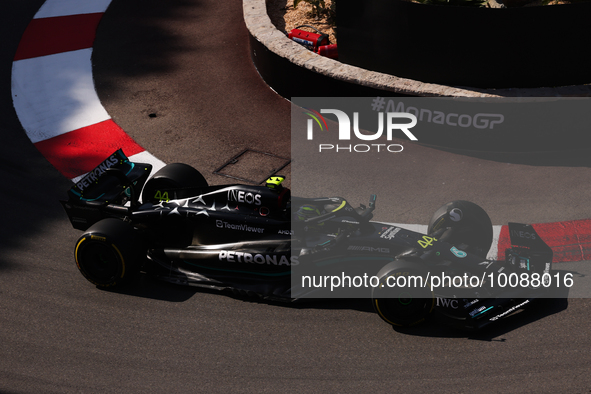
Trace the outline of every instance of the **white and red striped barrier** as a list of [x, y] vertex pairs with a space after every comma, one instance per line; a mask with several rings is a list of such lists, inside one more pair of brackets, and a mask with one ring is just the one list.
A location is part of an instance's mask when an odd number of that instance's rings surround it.
[[75, 181], [91, 170], [114, 151], [121, 148], [132, 161], [151, 163], [157, 170], [165, 164], [146, 151], [125, 133], [111, 118], [101, 104], [94, 87], [91, 60], [92, 49], [98, 23], [112, 0], [47, 0], [39, 10], [24, 32], [15, 55], [12, 70], [12, 94], [14, 107], [21, 123], [30, 139], [51, 164], [55, 166], [63, 175]]

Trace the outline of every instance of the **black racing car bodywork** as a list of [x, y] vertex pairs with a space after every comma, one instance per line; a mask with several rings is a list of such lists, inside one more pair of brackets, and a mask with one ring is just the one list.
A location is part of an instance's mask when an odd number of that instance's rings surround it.
[[[283, 176], [271, 177], [264, 186], [238, 185], [209, 186], [199, 171], [183, 164], [169, 164], [149, 178], [152, 168], [149, 164], [131, 163], [120, 149], [74, 185], [68, 192], [68, 200], [62, 203], [74, 228], [84, 231], [74, 247], [77, 267], [89, 281], [100, 287], [119, 286], [137, 272], [143, 272], [167, 281], [260, 296], [270, 300], [292, 300], [328, 292], [326, 278], [333, 277], [335, 267], [349, 276], [366, 275], [373, 279], [365, 290], [379, 316], [394, 326], [414, 325], [426, 319], [434, 312], [465, 328], [479, 328], [509, 315], [543, 295], [546, 288], [539, 282], [511, 288], [499, 288], [497, 275], [537, 275], [548, 278], [551, 273], [552, 252], [531, 226], [510, 223], [512, 247], [506, 251], [506, 261], [492, 261], [485, 258], [492, 241], [492, 226], [487, 214], [473, 202], [457, 201], [444, 205], [434, 215], [426, 235], [386, 223], [371, 221], [375, 204], [375, 195], [370, 198], [369, 207], [354, 208], [343, 198], [294, 198], [281, 184]], [[446, 278], [479, 278], [478, 283], [444, 283]], [[400, 287], [401, 278], [412, 284]], [[315, 278], [325, 279], [324, 285], [319, 285]], [[297, 267], [298, 281], [291, 278]], [[314, 215], [304, 216], [302, 207]]]

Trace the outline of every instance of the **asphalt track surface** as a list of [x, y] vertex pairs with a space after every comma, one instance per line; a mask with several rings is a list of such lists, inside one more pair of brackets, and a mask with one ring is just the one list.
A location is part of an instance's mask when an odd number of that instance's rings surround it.
[[[588, 327], [591, 322], [588, 299], [546, 300], [496, 326], [479, 333], [463, 333], [444, 327], [425, 327], [412, 331], [396, 331], [382, 322], [364, 301], [325, 301], [296, 307], [277, 305], [163, 284], [144, 277], [122, 292], [100, 291], [84, 280], [73, 263], [73, 245], [80, 233], [72, 229], [57, 200], [63, 197], [72, 182], [53, 168], [28, 140], [12, 108], [10, 92], [10, 67], [22, 32], [43, 1], [8, 0], [0, 17], [3, 43], [0, 55], [2, 134], [4, 143], [0, 145], [2, 221], [0, 236], [0, 393], [77, 392], [357, 392], [365, 390], [399, 392], [554, 392], [585, 393], [591, 389]], [[116, 122], [138, 142], [165, 162], [181, 161], [196, 165], [214, 184], [227, 180], [210, 172], [247, 147], [289, 157], [289, 104], [266, 87], [250, 63], [240, 1], [114, 1], [99, 26], [94, 55], [96, 86], [103, 105]], [[434, 209], [451, 198], [473, 199], [485, 207], [496, 225], [512, 220], [537, 223], [588, 218], [589, 168], [582, 155], [499, 156], [494, 160], [449, 153], [406, 143], [407, 159], [400, 159], [400, 175], [392, 178], [391, 200], [381, 198], [380, 219], [411, 223], [426, 222]], [[366, 187], [357, 197], [364, 203]], [[328, 188], [339, 189], [336, 180]]]

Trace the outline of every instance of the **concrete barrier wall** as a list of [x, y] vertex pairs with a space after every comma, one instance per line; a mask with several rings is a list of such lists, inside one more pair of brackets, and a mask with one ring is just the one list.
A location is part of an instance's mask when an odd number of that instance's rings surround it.
[[[286, 98], [298, 96], [330, 96], [334, 85], [328, 80], [336, 80], [341, 89], [351, 89], [353, 97], [360, 86], [365, 95], [395, 96], [448, 97], [538, 97], [591, 96], [591, 85], [585, 85], [520, 89], [487, 89], [467, 87], [460, 87], [431, 83], [427, 83], [412, 79], [366, 69], [326, 58], [315, 54], [289, 39], [273, 25], [268, 17], [265, 0], [243, 0], [244, 19], [251, 38], [251, 55], [254, 63], [264, 80], [274, 89]], [[311, 78], [318, 78], [316, 84], [306, 83]], [[560, 33], [549, 27], [548, 34], [558, 34]], [[292, 72], [286, 72], [284, 68], [293, 66]]]

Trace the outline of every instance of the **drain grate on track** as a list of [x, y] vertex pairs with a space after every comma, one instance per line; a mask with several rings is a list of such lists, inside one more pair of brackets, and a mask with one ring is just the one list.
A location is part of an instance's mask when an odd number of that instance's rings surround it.
[[276, 174], [291, 163], [291, 159], [285, 158], [272, 154], [250, 149], [246, 149], [229, 160], [213, 172], [215, 174], [258, 185], [263, 183], [271, 176]]

